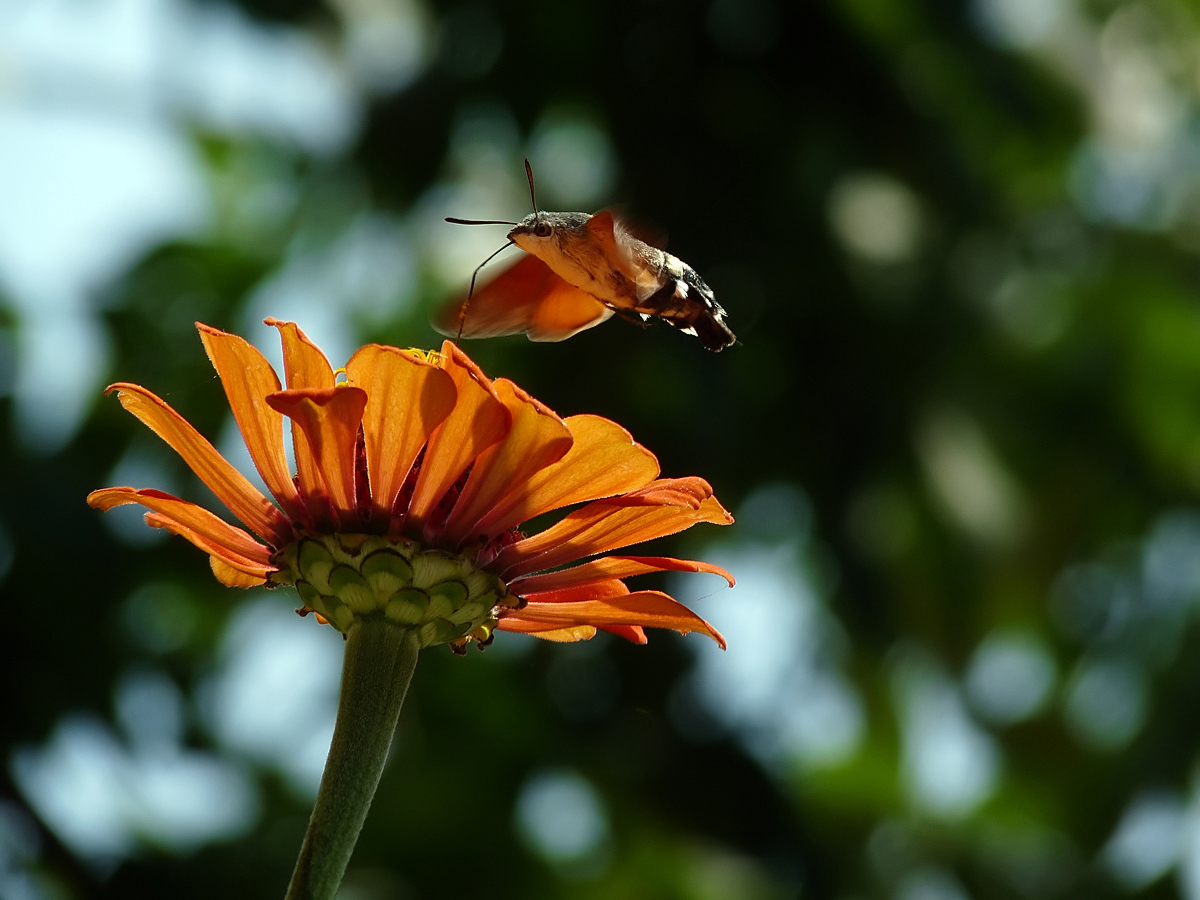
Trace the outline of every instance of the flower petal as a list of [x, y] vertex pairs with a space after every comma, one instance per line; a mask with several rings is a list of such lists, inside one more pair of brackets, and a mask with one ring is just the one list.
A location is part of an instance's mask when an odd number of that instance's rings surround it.
[[114, 487], [95, 491], [88, 495], [87, 501], [92, 507], [105, 511], [121, 505], [137, 503], [156, 513], [155, 527], [169, 527], [211, 554], [221, 555], [233, 563], [263, 566], [274, 570], [270, 563], [271, 550], [241, 529], [229, 524], [204, 508], [161, 491], [150, 489], [137, 490], [130, 487]]
[[606, 556], [571, 568], [516, 579], [508, 585], [514, 591], [523, 596], [546, 591], [554, 591], [608, 579], [629, 577], [646, 573], [668, 571], [703, 572], [719, 575], [726, 579], [730, 587], [734, 586], [734, 577], [721, 567], [704, 562], [661, 557]]
[[577, 503], [620, 494], [641, 488], [658, 476], [660, 469], [656, 458], [650, 451], [635, 442], [629, 432], [611, 420], [592, 415], [576, 415], [564, 420], [574, 439], [571, 449], [557, 463], [538, 472], [498, 501], [490, 512], [476, 524], [475, 531], [494, 535], [502, 533], [538, 515]]
[[576, 642], [582, 640], [588, 640], [595, 636], [597, 628], [593, 626], [585, 625], [574, 626], [566, 628], [556, 625], [534, 622], [529, 622], [512, 617], [507, 617], [500, 620], [496, 626], [497, 630], [529, 634], [539, 638], [559, 642]]
[[608, 626], [601, 626], [601, 630], [614, 634], [638, 645], [644, 645], [648, 643], [648, 639], [644, 631], [641, 626], [606, 625]]
[[727, 642], [710, 624], [665, 593], [654, 591], [641, 591], [622, 595], [580, 601], [530, 602], [521, 609], [513, 611], [500, 620], [502, 625], [510, 616], [524, 621], [558, 625], [564, 627], [583, 625], [603, 626], [634, 626], [668, 628], [684, 634], [694, 631], [705, 633], [714, 639], [723, 650]]
[[[528, 597], [530, 601], [538, 602], [569, 603], [628, 596], [631, 592], [624, 583], [615, 579], [608, 579], [559, 591]], [[602, 630], [615, 634], [636, 644], [647, 644], [647, 638], [641, 626], [605, 624], [598, 627]], [[590, 633], [582, 634], [591, 626], [575, 626], [567, 629], [555, 629], [548, 638], [554, 640], [572, 640], [587, 639], [594, 636], [594, 627]], [[525, 622], [523, 628], [514, 628], [511, 623], [521, 622], [520, 618], [510, 617], [500, 621], [510, 623], [508, 630], [521, 630], [546, 638], [547, 634], [541, 628], [550, 627], [543, 623]]]
[[234, 567], [219, 556], [213, 555], [210, 559], [210, 567], [215, 577], [224, 585], [230, 587], [250, 588], [264, 585], [267, 580], [265, 576], [260, 576], [248, 573]]
[[199, 534], [167, 516], [152, 512], [147, 512], [144, 519], [150, 527], [164, 528], [176, 535], [183, 537], [195, 546], [209, 553], [210, 568], [217, 579], [226, 586], [247, 588], [266, 584], [268, 574], [278, 571], [274, 566], [256, 564], [238, 557], [231, 557], [227, 550], [216, 546]]
[[287, 389], [332, 388], [335, 384], [335, 375], [332, 367], [323, 353], [294, 322], [284, 321], [269, 317], [263, 321], [265, 325], [276, 327], [280, 334], [283, 352]]
[[292, 529], [287, 517], [265, 497], [189, 423], [158, 396], [138, 385], [126, 383], [118, 383], [107, 387], [106, 394], [116, 391], [123, 408], [132, 414], [175, 450], [194, 473], [249, 529], [274, 546], [282, 546], [292, 539]]
[[564, 519], [542, 532], [517, 542], [503, 551], [490, 569], [509, 579], [558, 566], [572, 561], [678, 532], [700, 522], [729, 525], [734, 520], [711, 493], [711, 489], [702, 478], [660, 480], [621, 497], [596, 501], [570, 513]]
[[367, 393], [359, 387], [344, 385], [322, 389], [291, 389], [270, 394], [266, 399], [272, 408], [292, 419], [294, 426], [299, 426], [307, 441], [317, 468], [341, 523], [345, 527], [357, 522], [356, 477], [356, 449], [358, 434], [367, 401]]
[[473, 527], [505, 494], [518, 489], [536, 473], [563, 458], [573, 444], [573, 437], [561, 418], [507, 379], [498, 379], [494, 384], [497, 394], [511, 414], [512, 427], [500, 442], [484, 451], [476, 460], [469, 477], [455, 505], [441, 538], [447, 544], [456, 545], [479, 532]]
[[[147, 512], [144, 517], [147, 524], [152, 527], [166, 529], [172, 533], [185, 539], [198, 548], [210, 554], [210, 566], [219, 579], [228, 586], [247, 586], [243, 584], [231, 583], [225, 571], [226, 569], [240, 573], [244, 577], [257, 579], [257, 583], [264, 583], [268, 575], [279, 570], [275, 566], [262, 564], [234, 554], [169, 516], [153, 512]], [[221, 561], [223, 567], [219, 573], [215, 561]]]
[[454, 409], [457, 393], [453, 378], [446, 371], [411, 354], [383, 345], [367, 345], [356, 352], [345, 366], [349, 383], [366, 390], [368, 399], [363, 419], [366, 457], [375, 520], [386, 523], [415, 459], [434, 431]]
[[294, 522], [306, 521], [305, 509], [293, 482], [284, 451], [282, 416], [268, 406], [265, 399], [267, 395], [280, 389], [278, 377], [268, 362], [257, 349], [242, 338], [196, 322], [206, 351], [223, 385], [229, 404], [247, 447], [250, 456], [266, 485]]
[[547, 591], [520, 595], [529, 602], [547, 603], [570, 602], [578, 602], [627, 595], [631, 590], [619, 579], [610, 577], [602, 580], [595, 580], [589, 583], [552, 591]]
[[[282, 345], [287, 389], [329, 389], [335, 386], [335, 377], [332, 367], [325, 356], [295, 323], [268, 318], [263, 323], [278, 328]], [[307, 440], [298, 430], [292, 429], [292, 435], [299, 490], [316, 522], [328, 521], [329, 511], [327, 500], [328, 492]]]
[[482, 452], [502, 439], [511, 427], [511, 416], [490, 382], [476, 365], [450, 341], [445, 341], [442, 350], [443, 368], [453, 379], [458, 394], [454, 409], [430, 437], [408, 511], [408, 530], [412, 532], [423, 527], [427, 518], [446, 492], [462, 473]]

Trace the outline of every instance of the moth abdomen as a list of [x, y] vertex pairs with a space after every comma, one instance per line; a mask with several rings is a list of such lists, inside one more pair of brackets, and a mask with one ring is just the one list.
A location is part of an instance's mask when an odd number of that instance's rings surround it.
[[723, 313], [721, 316], [711, 315], [698, 315], [690, 317], [688, 321], [688, 326], [706, 349], [716, 352], [732, 345], [736, 341], [736, 337], [724, 322]]
[[637, 311], [642, 314], [660, 318], [682, 331], [696, 336], [707, 350], [719, 351], [733, 344], [737, 339], [725, 323], [725, 311], [716, 301], [713, 292], [694, 269], [670, 254], [665, 254], [663, 273], [666, 277], [662, 286], [638, 305]]

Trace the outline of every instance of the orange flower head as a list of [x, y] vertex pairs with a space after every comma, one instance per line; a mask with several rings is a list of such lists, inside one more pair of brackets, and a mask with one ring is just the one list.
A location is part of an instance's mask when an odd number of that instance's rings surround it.
[[[175, 410], [143, 387], [123, 382], [110, 386], [124, 407], [168, 443], [246, 528], [238, 528], [202, 507], [152, 488], [111, 487], [90, 493], [88, 503], [102, 510], [133, 502], [147, 507], [146, 522], [180, 535], [210, 555], [211, 570], [226, 586], [295, 585], [308, 611], [345, 633], [359, 617], [382, 617], [417, 631], [421, 646], [447, 643], [460, 652], [470, 640], [489, 643], [495, 629], [522, 632], [557, 641], [588, 639], [601, 629], [644, 644], [646, 626], [706, 633], [724, 647], [725, 641], [713, 627], [664, 592], [629, 590], [623, 578], [656, 571], [712, 572], [734, 582], [719, 566], [671, 558], [604, 555], [703, 522], [729, 524], [733, 520], [701, 478], [660, 479], [657, 459], [618, 425], [595, 415], [559, 416], [506, 379], [489, 380], [461, 350], [447, 341], [440, 352], [405, 351], [372, 343], [350, 357], [342, 383], [323, 354], [294, 323], [268, 319], [283, 339], [286, 390], [261, 352], [238, 336], [197, 324], [255, 466], [276, 502], [269, 501]], [[568, 507], [575, 507], [546, 530], [526, 536], [518, 528], [535, 517]], [[283, 417], [290, 418], [296, 471], [289, 470], [283, 442]]]

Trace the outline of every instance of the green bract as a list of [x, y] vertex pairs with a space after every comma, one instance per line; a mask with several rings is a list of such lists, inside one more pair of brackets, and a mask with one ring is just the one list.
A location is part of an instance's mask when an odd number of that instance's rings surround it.
[[413, 627], [421, 648], [460, 641], [469, 636], [481, 641], [488, 640], [497, 621], [495, 606], [516, 606], [519, 601], [499, 578], [476, 567], [470, 557], [425, 548], [414, 540], [376, 535], [336, 534], [304, 537], [281, 550], [274, 561], [281, 569], [272, 581], [294, 584], [307, 609], [313, 610], [344, 634], [355, 620], [362, 617], [383, 617], [397, 625]]

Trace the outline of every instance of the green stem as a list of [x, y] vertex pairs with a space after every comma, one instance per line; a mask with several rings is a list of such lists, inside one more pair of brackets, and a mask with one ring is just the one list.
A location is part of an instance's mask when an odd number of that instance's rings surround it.
[[415, 631], [394, 625], [380, 617], [357, 620], [348, 632], [334, 735], [312, 814], [285, 900], [334, 900], [380, 779], [398, 717], [416, 662], [419, 648]]

